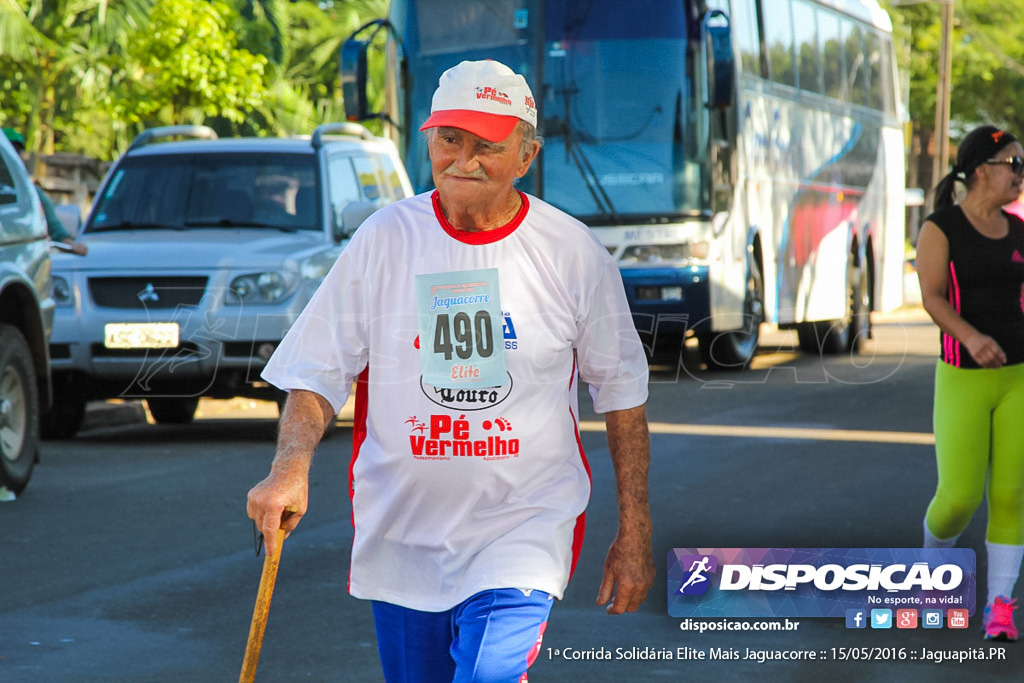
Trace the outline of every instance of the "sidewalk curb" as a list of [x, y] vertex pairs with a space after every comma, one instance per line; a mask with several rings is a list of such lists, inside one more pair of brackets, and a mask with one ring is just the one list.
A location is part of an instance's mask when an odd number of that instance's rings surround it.
[[85, 430], [136, 424], [146, 423], [146, 410], [141, 400], [110, 400], [108, 401], [96, 401], [87, 403], [83, 422], [80, 432]]

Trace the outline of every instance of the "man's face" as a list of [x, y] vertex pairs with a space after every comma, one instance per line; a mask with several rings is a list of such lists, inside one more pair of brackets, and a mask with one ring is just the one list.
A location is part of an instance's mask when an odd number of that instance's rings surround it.
[[537, 152], [537, 144], [525, 157], [522, 152], [522, 138], [517, 126], [504, 141], [492, 142], [462, 129], [447, 127], [432, 128], [428, 138], [433, 179], [443, 201], [466, 205], [480, 204], [501, 196], [512, 187], [514, 180], [525, 175]]

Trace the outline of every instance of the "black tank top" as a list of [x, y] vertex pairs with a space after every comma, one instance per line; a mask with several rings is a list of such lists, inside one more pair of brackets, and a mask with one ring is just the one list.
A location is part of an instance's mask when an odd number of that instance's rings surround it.
[[[981, 332], [993, 338], [1007, 354], [1007, 365], [1024, 363], [1024, 227], [1024, 221], [1014, 215], [1005, 213], [1009, 220], [1009, 234], [1001, 239], [989, 239], [975, 229], [958, 205], [934, 212], [928, 219], [943, 231], [949, 243], [948, 300], [961, 317]], [[974, 369], [979, 367], [962, 344], [947, 334], [941, 332], [941, 357], [943, 361], [957, 367]]]

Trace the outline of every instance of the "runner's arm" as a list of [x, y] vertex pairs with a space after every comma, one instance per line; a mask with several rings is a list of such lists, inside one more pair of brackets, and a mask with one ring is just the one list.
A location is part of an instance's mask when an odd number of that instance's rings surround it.
[[619, 527], [605, 559], [603, 578], [596, 603], [608, 605], [606, 610], [612, 614], [636, 611], [653, 585], [656, 573], [652, 551], [652, 527], [648, 495], [648, 478], [650, 454], [649, 437], [645, 408], [641, 405], [635, 408], [606, 412], [607, 436], [617, 484]]

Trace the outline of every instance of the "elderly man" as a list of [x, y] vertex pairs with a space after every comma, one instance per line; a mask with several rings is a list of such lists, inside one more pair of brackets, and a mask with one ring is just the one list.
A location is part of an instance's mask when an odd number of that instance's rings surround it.
[[619, 528], [607, 555], [597, 601], [614, 614], [637, 610], [654, 580], [648, 493], [647, 364], [628, 309], [616, 264], [583, 224], [513, 187], [539, 153], [534, 98], [524, 78], [496, 61], [463, 62], [442, 75], [425, 125], [436, 191], [385, 206], [363, 224], [263, 372], [265, 379], [290, 392], [281, 422], [277, 452], [268, 477], [249, 492], [248, 511], [270, 544], [287, 505], [299, 511], [284, 523], [291, 532], [308, 506], [308, 473], [316, 445], [359, 377], [350, 488], [355, 529], [349, 586], [352, 596], [371, 600], [386, 681], [520, 681], [536, 657], [553, 599], [561, 599], [578, 556], [591, 484], [578, 432], [577, 378], [588, 383], [596, 411], [604, 413], [618, 490]]

